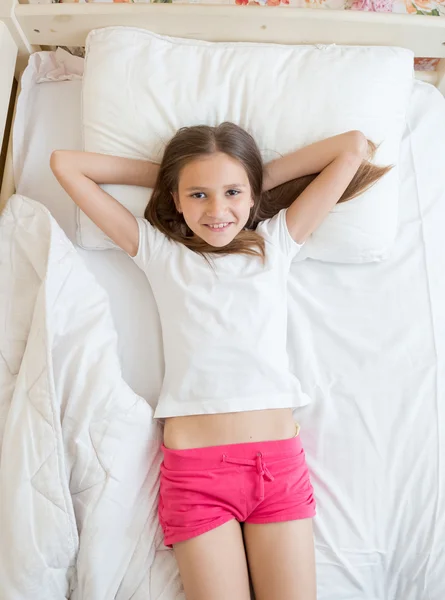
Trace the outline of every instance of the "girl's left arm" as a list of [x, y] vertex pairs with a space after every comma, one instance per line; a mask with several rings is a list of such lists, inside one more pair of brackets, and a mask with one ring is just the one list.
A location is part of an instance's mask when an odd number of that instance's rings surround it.
[[297, 243], [303, 243], [322, 222], [341, 197], [362, 163], [369, 155], [368, 139], [359, 131], [351, 131], [310, 145], [271, 162], [265, 166], [263, 191], [267, 191], [286, 182], [306, 175], [320, 173], [287, 209], [287, 224], [290, 234]]

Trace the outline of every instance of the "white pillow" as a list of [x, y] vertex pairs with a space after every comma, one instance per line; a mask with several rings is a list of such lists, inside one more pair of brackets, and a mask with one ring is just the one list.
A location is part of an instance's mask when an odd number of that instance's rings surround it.
[[[380, 146], [376, 158], [379, 164], [397, 164], [406, 111], [413, 80], [413, 54], [405, 49], [380, 47], [302, 46], [243, 43], [218, 43], [162, 37], [147, 31], [133, 28], [118, 27], [95, 30], [88, 35], [83, 86], [83, 130], [85, 150], [160, 161], [166, 144], [179, 127], [196, 124], [216, 125], [225, 120], [233, 121], [252, 133], [267, 160], [322, 138], [352, 129], [359, 129]], [[373, 188], [357, 199], [337, 206], [308, 241], [301, 256], [336, 262], [365, 262], [383, 259], [387, 256], [397, 233], [398, 173], [396, 168]], [[78, 218], [78, 243], [85, 248], [104, 249], [114, 245], [80, 212]], [[137, 216], [142, 215], [149, 196], [148, 190], [118, 186], [108, 190]]]

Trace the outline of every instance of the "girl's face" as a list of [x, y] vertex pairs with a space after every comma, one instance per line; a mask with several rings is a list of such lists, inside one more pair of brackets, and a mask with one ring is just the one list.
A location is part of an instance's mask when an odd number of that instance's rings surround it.
[[253, 201], [247, 174], [242, 165], [238, 161], [223, 153], [217, 153], [191, 161], [183, 168], [179, 176], [178, 192], [173, 195], [177, 210], [182, 213], [186, 223], [195, 234], [210, 245], [216, 247], [223, 247], [231, 242], [244, 227], [248, 221]]

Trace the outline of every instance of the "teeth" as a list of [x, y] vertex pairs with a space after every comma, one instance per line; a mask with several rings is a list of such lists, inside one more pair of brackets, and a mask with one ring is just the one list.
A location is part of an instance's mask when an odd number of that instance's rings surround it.
[[212, 229], [222, 228], [228, 225], [228, 223], [218, 223], [220, 224], [209, 225], [209, 227], [214, 228]]

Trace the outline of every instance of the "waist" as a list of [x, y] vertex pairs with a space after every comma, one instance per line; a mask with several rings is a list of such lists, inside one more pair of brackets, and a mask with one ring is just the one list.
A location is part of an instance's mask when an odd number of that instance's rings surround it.
[[291, 438], [261, 442], [253, 442], [238, 444], [231, 444], [201, 448], [196, 448], [180, 450], [172, 449], [162, 446], [163, 456], [163, 467], [168, 470], [199, 470], [214, 469], [220, 467], [222, 462], [244, 466], [256, 466], [258, 455], [270, 465], [303, 454], [303, 449], [300, 436], [295, 435]]
[[253, 442], [263, 442], [271, 440], [284, 440], [293, 437], [296, 432], [291, 408], [283, 408], [279, 409], [256, 410], [231, 413], [205, 414], [166, 418], [164, 433], [164, 444], [167, 448], [179, 450]]

